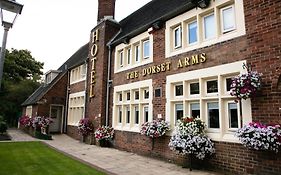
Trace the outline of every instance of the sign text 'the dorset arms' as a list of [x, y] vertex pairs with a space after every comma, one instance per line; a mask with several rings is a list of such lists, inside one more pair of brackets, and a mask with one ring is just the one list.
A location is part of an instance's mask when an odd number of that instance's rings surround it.
[[[144, 76], [148, 75], [155, 74], [168, 71], [171, 69], [171, 62], [168, 61], [158, 65], [154, 65], [143, 69], [141, 73], [139, 71], [135, 71], [127, 73], [127, 79], [135, 79], [141, 77], [139, 76]], [[179, 59], [177, 65], [177, 69], [190, 66], [206, 62], [207, 59], [206, 54], [207, 53], [202, 53], [198, 55], [193, 55], [190, 57], [186, 57], [183, 59]]]

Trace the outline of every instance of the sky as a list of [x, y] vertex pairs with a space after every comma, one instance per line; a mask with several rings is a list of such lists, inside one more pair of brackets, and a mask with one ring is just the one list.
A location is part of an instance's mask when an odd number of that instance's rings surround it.
[[[44, 67], [43, 71], [44, 73], [50, 70], [56, 70], [73, 54], [82, 46], [89, 41], [90, 33], [91, 29], [95, 27], [97, 23], [97, 18], [98, 0], [16, 0], [16, 2], [24, 5], [21, 15], [18, 16], [14, 25], [9, 31], [8, 35], [6, 48], [9, 49], [14, 48], [19, 50], [22, 49], [30, 50], [32, 55], [37, 61], [44, 62]], [[135, 11], [150, 1], [151, 0], [116, 0], [115, 11], [115, 18], [118, 22]], [[0, 27], [0, 40], [2, 44], [3, 32], [3, 27]]]

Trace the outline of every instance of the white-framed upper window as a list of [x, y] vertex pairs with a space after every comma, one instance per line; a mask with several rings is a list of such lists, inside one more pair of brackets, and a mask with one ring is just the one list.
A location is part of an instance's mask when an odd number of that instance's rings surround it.
[[226, 33], [232, 31], [236, 29], [235, 14], [234, 6], [232, 5], [230, 6], [225, 7], [221, 9], [220, 8], [221, 15], [220, 13], [221, 17], [221, 29], [222, 33]]
[[[243, 1], [237, 0], [220, 0], [218, 1], [212, 1], [209, 7], [205, 9], [193, 9], [166, 21], [165, 38], [165, 54], [166, 58], [190, 51], [208, 46], [242, 36], [246, 34], [244, 11], [244, 6]], [[179, 33], [184, 32], [184, 35]]]
[[181, 47], [182, 45], [182, 35], [181, 26], [179, 26], [175, 28], [173, 32], [173, 37], [174, 35], [173, 39], [174, 37], [174, 48], [176, 49]]
[[215, 17], [214, 13], [212, 13], [203, 17], [204, 35], [204, 39], [206, 40], [214, 38], [216, 35], [216, 24]]
[[124, 61], [124, 53], [125, 52], [121, 51], [119, 53], [119, 61], [120, 67], [123, 67]]
[[140, 46], [139, 45], [135, 45], [135, 61], [136, 63], [140, 62]]
[[86, 80], [86, 74], [87, 64], [85, 64], [87, 63], [83, 64], [77, 67], [73, 68], [70, 72], [70, 84], [78, 83], [78, 82]]
[[198, 31], [197, 22], [198, 21], [194, 21], [188, 24], [188, 44], [192, 44], [197, 43], [198, 39], [198, 34], [197, 29]]
[[150, 57], [150, 41], [149, 40], [145, 40], [143, 43], [143, 58], [146, 59]]
[[175, 86], [175, 96], [183, 96], [183, 84], [178, 84], [176, 85]]
[[131, 48], [128, 48], [127, 51], [127, 64], [130, 65], [131, 63]]

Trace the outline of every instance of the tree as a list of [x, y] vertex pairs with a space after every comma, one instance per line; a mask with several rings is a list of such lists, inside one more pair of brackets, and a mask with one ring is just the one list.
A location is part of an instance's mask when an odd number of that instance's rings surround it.
[[6, 49], [6, 56], [4, 64], [3, 78], [2, 83], [2, 88], [0, 92], [0, 115], [4, 116], [5, 119], [9, 125], [16, 125], [18, 117], [21, 115], [22, 108], [21, 105], [40, 85], [39, 81], [43, 73], [41, 70], [44, 64], [40, 62], [35, 60], [32, 56], [30, 51], [26, 50], [19, 50], [13, 49], [10, 51]]

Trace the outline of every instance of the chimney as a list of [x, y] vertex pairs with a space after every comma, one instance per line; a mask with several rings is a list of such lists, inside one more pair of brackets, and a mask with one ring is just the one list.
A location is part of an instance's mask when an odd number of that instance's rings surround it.
[[107, 18], [109, 17], [114, 18], [115, 8], [115, 1], [117, 0], [98, 0], [98, 19], [97, 17], [98, 22], [107, 17]]

